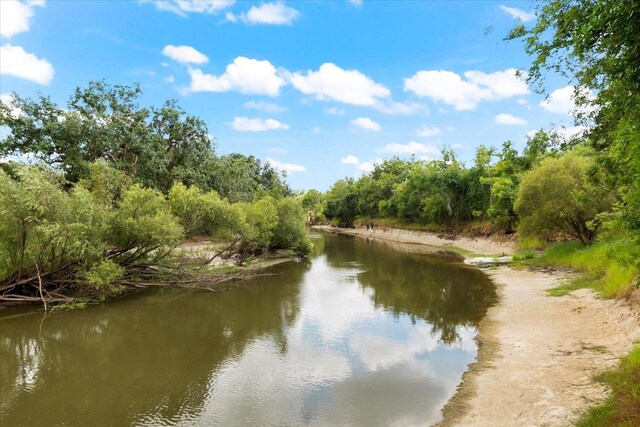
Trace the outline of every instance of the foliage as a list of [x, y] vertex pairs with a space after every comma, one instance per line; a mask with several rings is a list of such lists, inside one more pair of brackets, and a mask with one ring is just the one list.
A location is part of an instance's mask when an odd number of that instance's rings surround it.
[[578, 155], [572, 152], [559, 158], [548, 158], [522, 178], [520, 193], [515, 205], [515, 209], [521, 220], [519, 229], [523, 234], [546, 237], [558, 233], [566, 234], [578, 239], [585, 245], [593, 242], [602, 224], [598, 216], [612, 208], [614, 201], [613, 193], [605, 186], [599, 173], [591, 169], [593, 163], [589, 158]]
[[618, 205], [619, 220], [631, 231], [640, 232], [640, 146], [640, 76], [640, 16], [636, 0], [548, 0], [541, 3], [537, 11], [538, 19], [531, 29], [519, 24], [509, 35], [509, 39], [523, 39], [526, 51], [534, 58], [528, 74], [529, 82], [536, 83], [541, 92], [547, 71], [558, 72], [575, 82], [575, 95], [578, 108], [576, 115], [577, 121], [592, 126], [588, 136], [592, 145], [599, 153], [598, 160], [606, 167], [609, 182], [620, 194], [623, 202]]
[[336, 219], [339, 225], [345, 227], [352, 227], [357, 214], [357, 190], [353, 179], [344, 179], [336, 182], [325, 195], [326, 205], [323, 214], [329, 219]]
[[166, 197], [160, 190], [132, 183], [125, 174], [100, 161], [87, 166], [87, 176], [74, 185], [65, 180], [62, 174], [44, 166], [11, 165], [11, 176], [0, 168], [0, 301], [56, 302], [69, 303], [77, 297], [104, 298], [121, 292], [124, 286], [144, 287], [150, 282], [157, 284], [186, 284], [202, 281], [205, 286], [216, 282], [198, 270], [187, 271], [180, 257], [169, 256], [185, 235], [206, 234], [216, 239], [230, 239], [239, 250], [249, 253], [256, 253], [272, 249], [292, 249], [302, 255], [308, 252], [310, 245], [306, 235], [302, 207], [295, 199], [266, 196], [256, 202], [231, 204], [213, 192], [205, 192], [196, 187], [187, 188], [182, 182], [174, 184]]
[[66, 106], [59, 106], [46, 96], [33, 100], [13, 94], [11, 107], [0, 102], [0, 126], [6, 126], [10, 132], [0, 141], [0, 157], [11, 155], [32, 156], [45, 164], [63, 171], [66, 180], [75, 183], [97, 173], [96, 162], [102, 161], [139, 184], [166, 192], [177, 181], [189, 187], [196, 186], [207, 192], [213, 190], [231, 201], [254, 201], [268, 193], [278, 197], [288, 195], [290, 191], [281, 174], [267, 163], [263, 164], [255, 157], [236, 154], [216, 157], [213, 142], [204, 121], [183, 111], [175, 100], [169, 100], [159, 107], [142, 107], [138, 103], [143, 93], [139, 85], [110, 85], [103, 81], [96, 81], [83, 88], [77, 88]]
[[217, 158], [215, 164], [215, 179], [212, 185], [213, 189], [233, 203], [238, 202], [249, 202], [254, 201], [268, 194], [277, 197], [287, 196], [291, 195], [291, 191], [278, 172], [268, 163], [263, 163], [253, 156], [246, 156], [235, 153]]
[[539, 258], [529, 260], [527, 264], [539, 266], [551, 266], [572, 269], [582, 273], [573, 281], [551, 291], [552, 295], [564, 295], [575, 289], [589, 287], [596, 290], [606, 297], [621, 297], [627, 295], [633, 288], [634, 281], [638, 274], [637, 268], [632, 265], [626, 257], [633, 249], [634, 244], [630, 239], [618, 234], [611, 234], [586, 247], [577, 241], [560, 243], [554, 245], [546, 249]]
[[300, 255], [305, 255], [309, 253], [311, 248], [311, 244], [308, 238], [304, 220], [305, 213], [300, 203], [296, 200], [292, 198], [281, 198], [275, 202], [278, 215], [278, 222], [273, 232], [273, 237], [270, 244], [272, 249], [281, 248], [290, 248]]
[[258, 253], [266, 251], [270, 246], [274, 235], [274, 231], [278, 224], [279, 220], [278, 212], [273, 199], [269, 196], [252, 203], [239, 203], [240, 207], [245, 215], [247, 226], [244, 231], [242, 246], [242, 252]]
[[170, 189], [167, 197], [172, 214], [178, 218], [187, 236], [203, 235], [219, 238], [233, 238], [242, 233], [245, 226], [242, 213], [237, 207], [220, 198], [216, 192], [204, 192], [196, 187], [187, 188], [183, 183], [175, 183]]
[[578, 427], [606, 427], [610, 426], [629, 427], [638, 425], [640, 418], [640, 347], [636, 347], [630, 354], [621, 359], [619, 366], [601, 375], [600, 379], [611, 388], [612, 392], [601, 405], [594, 407], [577, 422]]

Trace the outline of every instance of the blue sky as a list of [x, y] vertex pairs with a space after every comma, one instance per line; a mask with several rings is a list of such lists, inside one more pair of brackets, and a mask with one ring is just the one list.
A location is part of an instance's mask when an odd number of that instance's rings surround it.
[[501, 40], [519, 19], [531, 26], [533, 2], [523, 1], [277, 1], [273, 2], [168, 0], [162, 1], [1, 1], [0, 95], [8, 103], [12, 92], [25, 96], [48, 95], [64, 105], [76, 87], [98, 79], [120, 84], [141, 83], [144, 93], [142, 104], [156, 105], [175, 97], [186, 111], [205, 119], [220, 154], [235, 152], [254, 155], [288, 171], [288, 180], [294, 189], [327, 189], [336, 179], [368, 171], [376, 161], [393, 156], [437, 157], [439, 147], [453, 147], [463, 161], [470, 161], [478, 144], [499, 146], [507, 139], [522, 147], [527, 133], [535, 129], [565, 125], [568, 133], [576, 131], [570, 116], [572, 88], [562, 78], [548, 79], [549, 99], [534, 93], [514, 73], [528, 68], [529, 60], [519, 43]]

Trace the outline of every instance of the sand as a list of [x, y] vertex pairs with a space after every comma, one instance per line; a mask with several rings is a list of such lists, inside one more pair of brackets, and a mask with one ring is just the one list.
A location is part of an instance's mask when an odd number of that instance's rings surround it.
[[[465, 374], [456, 394], [444, 409], [444, 426], [569, 426], [590, 407], [602, 401], [608, 392], [605, 386], [594, 380], [594, 375], [617, 364], [620, 357], [628, 353], [640, 339], [640, 310], [627, 302], [601, 299], [591, 290], [583, 289], [562, 297], [549, 296], [547, 289], [555, 287], [570, 278], [569, 272], [548, 272], [502, 267], [484, 270], [498, 286], [499, 302], [489, 310], [479, 329], [478, 342], [480, 346], [477, 359]], [[397, 241], [440, 246], [453, 246], [478, 254], [495, 256], [513, 253], [515, 246], [487, 239], [462, 239], [451, 240], [424, 233], [399, 230], [378, 230], [350, 229], [347, 234]]]

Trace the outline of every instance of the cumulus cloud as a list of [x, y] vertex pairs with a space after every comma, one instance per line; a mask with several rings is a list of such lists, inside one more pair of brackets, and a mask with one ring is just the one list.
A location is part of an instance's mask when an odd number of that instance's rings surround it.
[[439, 135], [442, 131], [440, 129], [436, 127], [430, 128], [426, 126], [423, 126], [422, 128], [417, 131], [417, 135], [421, 137], [431, 137]]
[[227, 21], [234, 23], [240, 21], [252, 25], [292, 25], [295, 20], [299, 17], [300, 13], [295, 9], [287, 6], [281, 1], [270, 3], [265, 3], [258, 6], [252, 6], [247, 12], [235, 15], [229, 11], [225, 17]]
[[164, 55], [175, 61], [186, 64], [201, 64], [206, 63], [209, 61], [208, 57], [200, 52], [194, 48], [190, 46], [183, 45], [177, 46], [172, 45], [168, 45], [163, 48], [162, 53]]
[[290, 76], [292, 85], [298, 90], [307, 95], [314, 95], [317, 100], [333, 100], [348, 104], [372, 106], [380, 99], [389, 97], [391, 93], [388, 89], [357, 70], [345, 70], [332, 63], [323, 63], [317, 71], [308, 70], [306, 74], [296, 73]]
[[302, 165], [290, 163], [285, 163], [275, 160], [271, 158], [267, 158], [267, 162], [276, 169], [289, 173], [301, 172], [305, 172], [306, 168]]
[[567, 86], [553, 91], [548, 97], [548, 98], [539, 103], [539, 106], [552, 113], [561, 114], [568, 114], [575, 109], [574, 96], [574, 86]]
[[372, 107], [378, 111], [386, 114], [399, 115], [408, 115], [415, 114], [422, 111], [424, 112], [428, 112], [428, 109], [423, 105], [419, 103], [411, 102], [406, 103], [393, 101], [393, 100], [388, 99], [381, 101], [377, 101]]
[[171, 12], [184, 17], [191, 13], [216, 14], [234, 4], [236, 0], [140, 0], [140, 3], [151, 3], [159, 10]]
[[[578, 109], [575, 103], [575, 98], [576, 90], [574, 86], [567, 86], [553, 91], [546, 99], [539, 103], [539, 106], [549, 112], [559, 114], [571, 114], [574, 112], [589, 113], [594, 107], [584, 106]], [[594, 97], [593, 94], [583, 89], [578, 89], [579, 95], [584, 96], [591, 101]]]
[[[581, 138], [583, 135], [589, 128], [585, 126], [560, 126], [554, 128], [548, 129], [546, 132], [547, 134], [564, 141], [569, 141], [576, 138]], [[533, 129], [526, 133], [527, 138], [533, 138], [538, 131], [543, 131], [543, 129], [537, 130]]]
[[348, 155], [340, 160], [342, 164], [347, 164], [356, 165], [360, 164], [360, 162], [358, 158], [356, 156], [352, 155]]
[[393, 143], [388, 144], [383, 147], [379, 151], [392, 153], [399, 154], [437, 154], [441, 151], [436, 147], [431, 145], [427, 145], [413, 141], [410, 142], [406, 144]]
[[0, 94], [0, 100], [5, 106], [9, 108], [10, 112], [10, 115], [14, 118], [16, 118], [22, 115], [22, 111], [21, 109], [16, 107], [12, 95], [11, 95], [7, 93], [4, 94]]
[[411, 77], [404, 79], [404, 90], [415, 94], [420, 97], [426, 97], [436, 102], [440, 102], [454, 106], [456, 110], [473, 110], [481, 101], [495, 101], [529, 93], [527, 85], [524, 79], [525, 74], [519, 75], [516, 69], [512, 68], [492, 73], [485, 73], [481, 71], [468, 71], [464, 73], [464, 78], [455, 72], [440, 70], [420, 71]]
[[357, 7], [361, 7], [363, 4], [363, 0], [348, 0], [350, 4], [351, 4]]
[[287, 111], [287, 108], [278, 105], [274, 103], [270, 103], [261, 101], [256, 101], [252, 100], [244, 103], [244, 107], [248, 109], [252, 109], [268, 113], [278, 113], [282, 112]]
[[506, 113], [502, 113], [495, 116], [494, 122], [498, 124], [511, 125], [526, 125], [527, 121], [519, 117]]
[[381, 126], [369, 118], [363, 117], [359, 117], [350, 121], [350, 124], [356, 127], [360, 128], [364, 130], [377, 132], [381, 130]]
[[39, 84], [46, 85], [50, 84], [54, 75], [54, 68], [47, 60], [39, 58], [33, 54], [27, 52], [20, 46], [5, 45], [0, 47], [0, 74], [8, 75], [32, 81]]
[[166, 83], [172, 84], [170, 83], [175, 83], [175, 77], [172, 75], [168, 75], [164, 80], [165, 84]]
[[531, 21], [535, 19], [535, 15], [520, 9], [512, 7], [501, 5], [500, 8], [501, 10], [510, 15], [515, 19], [519, 20], [523, 22], [527, 22]]
[[210, 74], [206, 74], [199, 69], [193, 68], [189, 68], [189, 73], [191, 77], [191, 82], [188, 92], [220, 92], [237, 91], [244, 94], [277, 96], [281, 87], [285, 84], [285, 80], [279, 76], [275, 67], [267, 60], [259, 60], [242, 57], [237, 57], [231, 64], [227, 65], [225, 72], [218, 76]]
[[243, 117], [234, 117], [234, 119], [231, 123], [232, 128], [237, 131], [250, 132], [256, 132], [272, 130], [285, 130], [290, 128], [290, 126], [282, 123], [274, 119], [254, 119]]
[[359, 170], [363, 172], [368, 172], [372, 171], [375, 167], [375, 165], [382, 162], [382, 159], [378, 159], [362, 162], [354, 155], [348, 155], [341, 159], [341, 163], [355, 166]]
[[40, 6], [44, 6], [45, 1], [32, 1], [2, 0], [0, 3], [0, 36], [7, 38], [10, 38], [16, 34], [28, 31], [30, 28], [30, 21], [34, 14], [34, 7]]

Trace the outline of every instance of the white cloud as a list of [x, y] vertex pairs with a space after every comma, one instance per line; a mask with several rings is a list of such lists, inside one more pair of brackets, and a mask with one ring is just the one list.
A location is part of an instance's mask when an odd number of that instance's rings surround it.
[[274, 119], [252, 119], [244, 117], [234, 117], [234, 119], [231, 123], [232, 128], [237, 131], [241, 131], [256, 132], [272, 130], [285, 130], [290, 128], [290, 126], [282, 123]]
[[341, 163], [355, 166], [359, 170], [365, 172], [369, 172], [373, 170], [378, 163], [382, 163], [383, 159], [378, 159], [362, 162], [354, 155], [348, 155], [341, 159]]
[[296, 9], [286, 6], [280, 1], [270, 3], [265, 3], [258, 6], [252, 6], [246, 13], [242, 13], [238, 15], [228, 12], [225, 17], [228, 22], [236, 22], [241, 21], [248, 24], [255, 25], [291, 25], [298, 18], [300, 14]]
[[348, 0], [349, 3], [357, 7], [361, 7], [363, 4], [363, 0]]
[[495, 123], [499, 124], [510, 125], [526, 125], [527, 121], [519, 117], [510, 114], [504, 113], [496, 115], [494, 119]]
[[526, 106], [529, 105], [528, 100], [527, 100], [523, 98], [520, 98], [516, 100], [516, 103], [520, 104], [518, 105], [522, 105]]
[[268, 113], [278, 113], [282, 112], [287, 111], [287, 108], [278, 105], [274, 103], [270, 103], [261, 101], [256, 101], [252, 100], [244, 103], [244, 107], [248, 109], [252, 109]]
[[200, 52], [194, 48], [190, 46], [182, 45], [180, 46], [168, 45], [162, 49], [162, 54], [177, 62], [188, 64], [201, 64], [206, 63], [209, 61], [208, 57]]
[[236, 0], [150, 0], [140, 0], [140, 3], [146, 3], [151, 2], [159, 10], [168, 11], [184, 17], [189, 13], [216, 14], [234, 4]]
[[244, 57], [237, 57], [231, 64], [227, 65], [225, 73], [218, 76], [204, 73], [199, 69], [191, 68], [188, 70], [191, 77], [191, 84], [187, 91], [194, 92], [226, 92], [235, 90], [245, 94], [277, 96], [281, 86], [285, 85], [285, 80], [278, 75], [275, 67], [267, 60], [257, 60]]
[[379, 151], [400, 154], [417, 154], [421, 153], [432, 154], [438, 154], [441, 152], [437, 147], [416, 142], [417, 141], [412, 141], [406, 144], [393, 143], [385, 145], [383, 148], [379, 149]]
[[373, 103], [373, 108], [383, 113], [395, 115], [395, 114], [404, 115], [409, 115], [417, 113], [421, 111], [428, 112], [428, 109], [423, 105], [419, 103], [412, 102], [408, 103], [397, 102], [392, 100], [386, 100], [382, 101], [377, 101], [374, 105]]
[[424, 126], [422, 128], [417, 131], [417, 135], [421, 137], [430, 137], [439, 135], [441, 132], [440, 128], [435, 127], [431, 128]]
[[565, 140], [571, 140], [575, 138], [579, 138], [589, 129], [585, 126], [571, 126], [567, 127], [563, 126], [562, 127], [554, 129], [554, 132], [561, 138]]
[[315, 95], [316, 99], [323, 100], [335, 100], [343, 103], [357, 105], [374, 105], [381, 98], [390, 97], [390, 91], [382, 85], [377, 83], [367, 76], [357, 70], [345, 70], [332, 63], [323, 63], [317, 71], [308, 70], [306, 75], [296, 73], [291, 76], [291, 82], [295, 88], [307, 95]]
[[4, 93], [6, 94], [0, 94], [0, 100], [4, 105], [8, 107], [10, 111], [10, 115], [14, 118], [16, 118], [22, 115], [22, 110], [16, 107], [15, 107], [13, 98], [10, 94]]
[[420, 71], [411, 77], [404, 79], [404, 90], [412, 92], [421, 97], [427, 97], [436, 102], [441, 102], [454, 106], [456, 110], [471, 110], [476, 108], [477, 104], [483, 101], [495, 101], [529, 93], [527, 85], [524, 79], [525, 75], [519, 76], [516, 68], [492, 73], [486, 73], [479, 71], [468, 71], [463, 74], [466, 79], [454, 72], [441, 70]]
[[325, 113], [333, 115], [343, 115], [347, 112], [343, 109], [339, 109], [334, 107], [323, 110]]
[[28, 31], [30, 28], [30, 21], [34, 14], [33, 8], [37, 6], [44, 6], [44, 1], [26, 1], [26, 2], [14, 0], [2, 0], [0, 3], [0, 35], [6, 38], [10, 38], [16, 34]]
[[38, 58], [33, 54], [27, 52], [20, 46], [5, 45], [0, 47], [0, 74], [10, 75], [44, 85], [49, 85], [53, 79], [54, 73], [54, 68], [47, 60]]
[[168, 75], [164, 80], [165, 83], [175, 83], [175, 77], [172, 75]]
[[359, 165], [360, 163], [359, 159], [356, 156], [352, 155], [347, 155], [347, 156], [341, 159], [341, 163], [344, 164]]
[[317, 126], [311, 129], [311, 133], [312, 132], [316, 134], [322, 133], [321, 132], [321, 128]]
[[267, 157], [267, 161], [274, 168], [288, 173], [301, 172], [305, 172], [306, 168], [302, 165], [290, 163], [284, 163]]
[[[575, 112], [587, 113], [593, 110], [593, 107], [588, 106], [584, 106], [578, 109], [575, 103], [575, 90], [574, 86], [567, 86], [553, 91], [548, 97], [548, 98], [539, 103], [539, 106], [549, 112], [559, 114], [571, 114]], [[592, 93], [582, 89], [580, 94], [590, 100], [594, 98]]]
[[508, 7], [501, 4], [500, 9], [510, 15], [515, 19], [517, 19], [523, 22], [527, 22], [531, 21], [535, 19], [535, 15], [520, 9], [512, 7]]
[[372, 131], [376, 132], [381, 130], [381, 126], [369, 118], [363, 117], [359, 117], [350, 121], [352, 125], [368, 131]]

